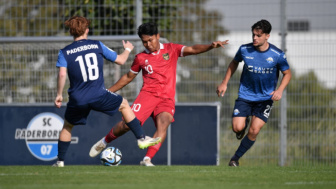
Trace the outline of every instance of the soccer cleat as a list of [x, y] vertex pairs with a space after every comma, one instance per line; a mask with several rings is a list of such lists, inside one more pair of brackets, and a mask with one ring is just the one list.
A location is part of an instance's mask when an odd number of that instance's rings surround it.
[[64, 167], [64, 161], [58, 161], [51, 166], [53, 167]]
[[152, 146], [158, 144], [160, 141], [161, 143], [161, 137], [154, 138], [148, 137], [150, 136], [145, 136], [145, 138], [142, 138], [137, 140], [139, 148], [142, 149], [149, 148], [147, 147]]
[[152, 164], [150, 159], [148, 158], [146, 158], [142, 161], [140, 161], [140, 165], [142, 166], [146, 166], [151, 167], [149, 166], [154, 166], [156, 165]]
[[93, 157], [91, 158], [95, 157], [100, 154], [100, 152], [106, 148], [106, 144], [105, 144], [101, 141], [106, 139], [105, 138], [104, 136], [102, 139], [97, 142], [97, 143], [92, 146], [90, 151], [89, 153], [90, 157]]
[[250, 119], [248, 118], [250, 117], [247, 117], [245, 122], [245, 126], [243, 130], [239, 132], [236, 133], [236, 137], [239, 141], [240, 140], [244, 137], [245, 133], [246, 130], [249, 124]]
[[227, 165], [234, 167], [238, 167], [239, 166], [239, 162], [234, 160], [230, 160], [229, 164]]

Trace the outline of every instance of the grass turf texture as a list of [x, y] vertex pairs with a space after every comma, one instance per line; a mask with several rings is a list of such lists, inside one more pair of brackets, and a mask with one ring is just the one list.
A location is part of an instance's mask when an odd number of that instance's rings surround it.
[[122, 165], [117, 167], [97, 166], [68, 166], [61, 168], [57, 168], [49, 166], [0, 166], [0, 189], [22, 188], [43, 189], [47, 188], [82, 189], [116, 188], [121, 189], [149, 189], [153, 188], [168, 189], [180, 188], [187, 189], [209, 188], [213, 189], [217, 188], [250, 189], [256, 188], [257, 189], [273, 189], [282, 188], [309, 189], [336, 188], [336, 171], [335, 167], [266, 167], [237, 167], [239, 168], [224, 166], [165, 166], [147, 167]]

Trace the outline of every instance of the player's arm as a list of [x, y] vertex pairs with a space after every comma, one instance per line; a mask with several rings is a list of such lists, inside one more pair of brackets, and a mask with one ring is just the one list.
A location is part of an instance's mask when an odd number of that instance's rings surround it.
[[127, 60], [129, 56], [129, 55], [133, 49], [134, 48], [133, 44], [128, 41], [126, 43], [123, 39], [122, 43], [123, 42], [124, 49], [125, 49], [121, 54], [117, 55], [117, 57], [115, 61], [114, 62], [120, 65], [123, 65]]
[[59, 67], [59, 71], [57, 81], [57, 95], [54, 102], [56, 107], [59, 108], [61, 107], [63, 99], [63, 97], [62, 95], [66, 80], [67, 72], [67, 68], [65, 67]]
[[198, 44], [191, 46], [186, 46], [183, 50], [183, 56], [193, 55], [198, 54], [209, 51], [210, 50], [214, 48], [218, 48], [221, 47], [225, 48], [224, 45], [228, 44], [228, 40], [224, 40], [226, 41], [215, 41], [210, 44]]
[[109, 91], [114, 92], [115, 92], [121, 89], [133, 80], [133, 79], [138, 75], [130, 71], [129, 72], [125, 74], [112, 86], [108, 89]]
[[291, 76], [291, 71], [292, 70], [288, 69], [284, 71], [282, 71], [283, 77], [279, 86], [278, 89], [277, 89], [270, 94], [271, 96], [272, 94], [272, 100], [278, 101], [279, 100], [282, 98], [283, 91], [284, 91], [286, 87], [289, 83], [292, 75]]
[[233, 59], [229, 65], [224, 78], [222, 82], [217, 88], [216, 92], [219, 98], [221, 96], [223, 97], [227, 89], [227, 85], [230, 79], [237, 69], [239, 64], [239, 62], [237, 62], [237, 61]]

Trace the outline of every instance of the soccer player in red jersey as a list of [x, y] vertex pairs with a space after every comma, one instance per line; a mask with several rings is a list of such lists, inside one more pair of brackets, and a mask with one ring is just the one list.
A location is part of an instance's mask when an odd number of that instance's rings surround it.
[[[138, 27], [138, 34], [146, 50], [136, 55], [136, 56], [129, 72], [122, 76], [113, 86], [108, 89], [112, 92], [116, 92], [132, 81], [141, 70], [143, 77], [143, 85], [141, 91], [132, 105], [132, 109], [142, 126], [148, 117], [152, 117], [157, 128], [154, 137], [161, 137], [161, 142], [148, 148], [146, 155], [139, 165], [150, 166], [155, 166], [150, 162], [160, 148], [162, 143], [166, 138], [167, 130], [170, 124], [174, 122], [175, 104], [175, 95], [177, 60], [180, 57], [202, 53], [210, 50], [214, 48], [223, 47], [229, 42], [226, 41], [216, 41], [206, 45], [199, 44], [191, 46], [186, 46], [178, 44], [170, 43], [163, 44], [159, 42], [160, 35], [156, 24], [152, 23], [144, 23]], [[125, 123], [122, 121], [115, 125], [107, 135], [104, 140], [108, 143], [127, 132], [129, 129]]]
[[[57, 82], [57, 95], [54, 102], [57, 108], [61, 107], [63, 100], [63, 92], [67, 76], [69, 77], [70, 87], [68, 90], [69, 100], [64, 115], [65, 119], [64, 124], [59, 136], [58, 145], [58, 161], [52, 166], [57, 167], [64, 167], [64, 161], [69, 146], [71, 142], [72, 130], [75, 125], [86, 125], [88, 114], [93, 110], [112, 116], [117, 112], [120, 111], [129, 128], [131, 129], [138, 141], [139, 148], [143, 149], [158, 143], [161, 138], [153, 139], [145, 135], [140, 123], [129, 106], [128, 101], [121, 96], [107, 90], [104, 85], [104, 80], [103, 69], [104, 59], [114, 62], [120, 65], [124, 64], [128, 58], [130, 53], [134, 47], [130, 42], [122, 42], [125, 49], [123, 53], [119, 54], [107, 47], [100, 41], [88, 39], [89, 28], [90, 22], [87, 18], [79, 16], [75, 16], [65, 21], [65, 25], [69, 28], [69, 32], [73, 37], [74, 41], [59, 51], [58, 58], [56, 65], [59, 68]], [[102, 141], [98, 141], [90, 151], [89, 155], [93, 157], [99, 154], [107, 145]]]

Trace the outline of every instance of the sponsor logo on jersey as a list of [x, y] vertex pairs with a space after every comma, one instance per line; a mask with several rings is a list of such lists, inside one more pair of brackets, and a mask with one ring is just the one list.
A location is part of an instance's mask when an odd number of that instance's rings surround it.
[[253, 72], [253, 66], [248, 66], [248, 71]]
[[[28, 149], [33, 156], [40, 160], [47, 161], [55, 160], [57, 158], [58, 150], [58, 141], [60, 132], [63, 126], [64, 121], [61, 117], [56, 114], [49, 112], [44, 112], [46, 113], [41, 113], [32, 118], [28, 124], [27, 128], [17, 128], [15, 132], [15, 140], [21, 140], [19, 139], [25, 140]], [[78, 143], [78, 137], [72, 137], [72, 143]]]
[[166, 60], [169, 60], [169, 55], [170, 54], [166, 53], [162, 55], [164, 56], [162, 57]]
[[274, 61], [272, 57], [270, 57], [266, 59], [267, 62], [271, 64], [271, 63], [275, 62]]
[[254, 57], [246, 56], [244, 57], [247, 59], [254, 59]]
[[251, 72], [259, 74], [272, 74], [274, 69], [275, 68], [267, 68], [255, 66], [248, 65], [250, 66], [247, 66], [248, 71]]

